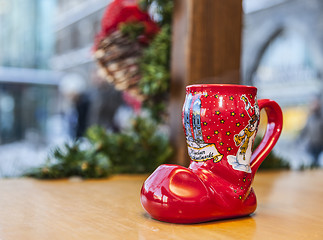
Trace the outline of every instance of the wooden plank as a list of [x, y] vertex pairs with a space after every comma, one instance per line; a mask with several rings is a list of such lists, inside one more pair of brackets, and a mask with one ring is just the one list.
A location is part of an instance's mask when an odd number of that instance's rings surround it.
[[240, 62], [241, 40], [242, 12], [242, 5], [241, 0], [175, 0], [173, 27], [172, 66], [171, 98], [169, 110], [170, 114], [171, 138], [174, 146], [177, 152], [174, 158], [174, 162], [184, 165], [188, 163], [188, 157], [186, 151], [185, 137], [181, 125], [181, 113], [182, 107], [185, 97], [185, 86], [196, 83], [233, 83], [238, 84], [240, 81]]

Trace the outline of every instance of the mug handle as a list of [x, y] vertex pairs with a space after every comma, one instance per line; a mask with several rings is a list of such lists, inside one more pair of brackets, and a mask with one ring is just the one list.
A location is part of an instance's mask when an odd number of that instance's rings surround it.
[[267, 116], [268, 122], [266, 131], [262, 140], [258, 147], [254, 151], [251, 157], [251, 169], [253, 174], [255, 174], [261, 164], [270, 152], [275, 145], [280, 135], [282, 130], [283, 120], [282, 111], [279, 105], [275, 101], [268, 99], [258, 99], [259, 110], [265, 109]]

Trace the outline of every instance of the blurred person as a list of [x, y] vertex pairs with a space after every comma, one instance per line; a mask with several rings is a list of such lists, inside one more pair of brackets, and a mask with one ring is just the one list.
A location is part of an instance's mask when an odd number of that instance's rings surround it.
[[59, 86], [60, 91], [66, 99], [66, 102], [63, 102], [63, 104], [69, 127], [69, 133], [71, 137], [77, 139], [83, 136], [88, 125], [89, 112], [90, 104], [90, 99], [89, 94], [87, 91], [87, 85], [84, 79], [79, 74], [75, 73], [70, 73], [65, 75], [61, 81]]
[[92, 79], [94, 87], [91, 90], [91, 103], [89, 111], [89, 121], [90, 125], [99, 125], [113, 132], [118, 132], [122, 127], [118, 121], [115, 121], [115, 117], [117, 113], [120, 109], [125, 104], [123, 100], [121, 92], [114, 89], [114, 87], [105, 80], [93, 73]]
[[320, 166], [319, 165], [319, 157], [321, 153], [323, 150], [323, 119], [322, 108], [321, 97], [316, 97], [310, 106], [310, 113], [306, 123], [300, 134], [299, 139], [301, 143], [305, 143], [306, 144], [306, 148], [308, 152], [312, 157], [313, 159], [311, 166], [315, 168]]
[[77, 119], [76, 123], [74, 127], [75, 138], [77, 139], [83, 136], [88, 126], [88, 116], [90, 104], [90, 99], [87, 93], [82, 93], [78, 95], [77, 95], [75, 99], [75, 105], [77, 117]]

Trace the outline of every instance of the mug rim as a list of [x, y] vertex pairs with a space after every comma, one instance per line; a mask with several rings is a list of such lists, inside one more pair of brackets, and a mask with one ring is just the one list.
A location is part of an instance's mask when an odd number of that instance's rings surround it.
[[208, 88], [212, 87], [210, 88], [217, 87], [228, 87], [235, 88], [252, 89], [257, 89], [256, 87], [247, 85], [233, 84], [191, 84], [193, 85], [188, 85], [187, 84], [186, 89], [193, 88]]

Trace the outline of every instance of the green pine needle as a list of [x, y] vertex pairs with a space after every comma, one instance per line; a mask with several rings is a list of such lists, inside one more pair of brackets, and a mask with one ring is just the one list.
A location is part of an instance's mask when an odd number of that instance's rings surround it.
[[77, 176], [84, 178], [104, 178], [111, 174], [124, 173], [148, 173], [153, 171], [157, 167], [168, 160], [173, 152], [167, 136], [159, 132], [157, 128], [157, 124], [153, 121], [142, 118], [136, 118], [133, 123], [132, 127], [123, 133], [113, 133], [107, 132], [104, 128], [96, 126], [89, 128], [87, 132], [87, 136], [82, 140], [71, 143], [67, 143], [62, 147], [57, 147], [49, 154], [47, 162], [44, 166], [33, 170], [25, 175], [28, 176], [43, 179], [53, 179]]
[[126, 35], [132, 40], [136, 40], [139, 36], [143, 34], [145, 30], [145, 26], [142, 23], [138, 22], [135, 22], [131, 23], [121, 23], [119, 27], [121, 31], [124, 35]]

